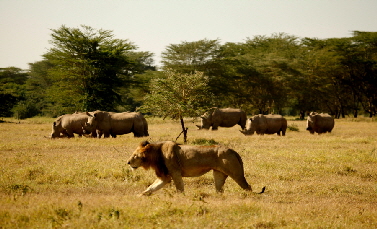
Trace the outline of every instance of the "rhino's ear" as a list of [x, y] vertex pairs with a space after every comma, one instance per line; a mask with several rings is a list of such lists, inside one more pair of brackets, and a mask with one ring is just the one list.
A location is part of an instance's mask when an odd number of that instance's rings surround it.
[[92, 117], [92, 115], [90, 113], [86, 112], [86, 115]]
[[148, 141], [144, 141], [140, 143], [140, 146], [144, 147], [150, 144]]

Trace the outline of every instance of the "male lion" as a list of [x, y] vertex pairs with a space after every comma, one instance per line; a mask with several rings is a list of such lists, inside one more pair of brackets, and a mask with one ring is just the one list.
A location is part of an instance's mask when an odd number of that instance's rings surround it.
[[200, 176], [212, 170], [213, 170], [216, 191], [223, 192], [223, 188], [226, 178], [229, 176], [236, 181], [239, 186], [246, 190], [253, 190], [247, 182], [244, 176], [243, 162], [239, 154], [233, 150], [222, 146], [198, 146], [180, 145], [170, 141], [159, 142], [154, 144], [144, 141], [137, 148], [127, 162], [134, 170], [140, 167], [147, 169], [151, 168], [154, 169], [158, 178], [140, 195], [149, 195], [160, 189], [172, 180], [174, 181], [177, 191], [184, 192], [184, 185], [182, 177], [195, 177]]

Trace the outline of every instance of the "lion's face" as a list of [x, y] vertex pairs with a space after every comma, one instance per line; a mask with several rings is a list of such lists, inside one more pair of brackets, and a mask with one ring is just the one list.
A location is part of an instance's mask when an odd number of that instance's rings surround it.
[[143, 151], [141, 146], [139, 146], [133, 153], [129, 159], [128, 158], [127, 164], [133, 169], [137, 169], [139, 167], [143, 166], [146, 159], [146, 156], [144, 151]]

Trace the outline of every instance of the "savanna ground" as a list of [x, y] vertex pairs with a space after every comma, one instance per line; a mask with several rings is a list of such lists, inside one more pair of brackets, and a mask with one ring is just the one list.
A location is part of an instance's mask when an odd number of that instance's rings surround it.
[[[106, 139], [77, 138], [52, 140], [45, 138], [50, 132], [53, 119], [37, 118], [19, 121], [4, 118], [5, 123], [0, 123], [0, 228], [377, 228], [377, 120], [364, 118], [335, 120], [335, 128], [331, 134], [311, 135], [305, 130], [306, 122], [288, 118], [288, 125], [298, 127], [299, 131], [287, 131], [285, 138], [274, 135], [256, 136], [244, 136], [239, 131], [239, 126], [227, 129], [222, 127], [217, 131], [197, 131], [193, 122], [187, 121], [189, 143], [213, 140], [236, 150], [243, 158], [246, 178], [254, 189], [252, 193], [243, 190], [232, 180], [228, 177], [223, 194], [216, 194], [212, 178], [212, 172], [197, 178], [185, 178], [185, 194], [176, 193], [172, 184], [150, 196], [137, 197], [145, 188], [155, 180], [154, 172], [141, 169], [132, 172], [126, 164], [128, 157], [142, 140], [175, 140], [180, 132], [180, 123], [172, 121], [148, 118], [150, 138], [133, 138], [132, 134]], [[267, 191], [263, 194], [257, 193], [265, 186]]]

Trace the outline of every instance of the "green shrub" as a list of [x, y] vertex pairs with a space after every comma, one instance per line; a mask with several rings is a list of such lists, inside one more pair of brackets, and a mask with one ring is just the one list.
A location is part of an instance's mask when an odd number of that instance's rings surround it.
[[215, 145], [219, 143], [217, 142], [216, 141], [212, 139], [198, 138], [196, 139], [194, 139], [191, 143], [191, 144], [198, 145]]
[[291, 124], [287, 126], [288, 128], [288, 130], [293, 131], [297, 131], [298, 133], [299, 129], [297, 125], [293, 123], [294, 124]]

